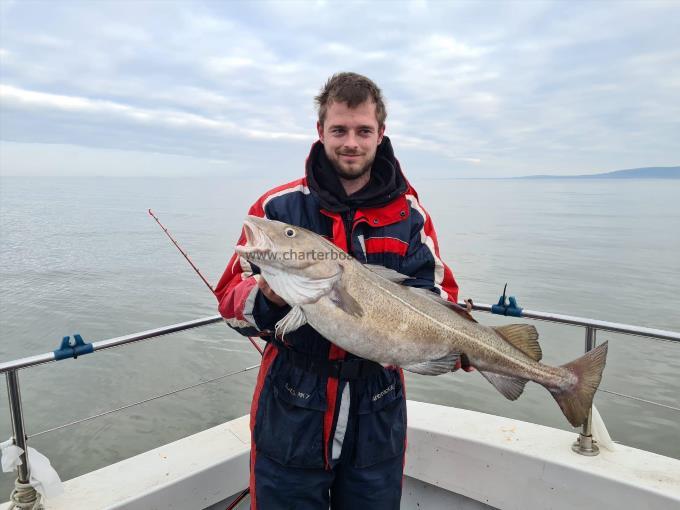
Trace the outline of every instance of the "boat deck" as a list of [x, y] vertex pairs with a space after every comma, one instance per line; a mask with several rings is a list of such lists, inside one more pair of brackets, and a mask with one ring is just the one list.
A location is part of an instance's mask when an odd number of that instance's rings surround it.
[[[477, 510], [492, 508], [515, 510], [545, 509], [562, 510], [619, 510], [623, 508], [653, 508], [657, 510], [675, 510], [680, 507], [680, 461], [621, 445], [613, 452], [602, 449], [597, 457], [580, 456], [570, 449], [577, 434], [507, 418], [420, 402], [408, 401], [409, 437], [402, 508], [455, 509]], [[158, 509], [202, 509], [225, 508], [224, 502], [247, 487], [250, 443], [248, 416], [237, 419], [65, 482], [65, 494], [46, 503], [45, 510], [63, 510], [76, 508], [141, 510]], [[8, 505], [0, 505], [0, 510], [6, 510]]]

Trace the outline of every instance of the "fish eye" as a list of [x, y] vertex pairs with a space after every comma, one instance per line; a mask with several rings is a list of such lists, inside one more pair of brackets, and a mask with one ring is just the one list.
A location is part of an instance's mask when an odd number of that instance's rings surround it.
[[296, 233], [296, 231], [292, 228], [286, 228], [284, 232], [286, 236], [287, 237], [291, 238], [295, 237]]

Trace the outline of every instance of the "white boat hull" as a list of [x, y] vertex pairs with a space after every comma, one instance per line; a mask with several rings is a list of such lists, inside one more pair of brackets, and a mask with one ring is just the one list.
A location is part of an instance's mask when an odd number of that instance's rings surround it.
[[[580, 456], [570, 450], [577, 434], [507, 418], [431, 404], [408, 401], [409, 429], [402, 508], [451, 509], [477, 510], [491, 507], [506, 510], [598, 510], [632, 508], [663, 510], [680, 509], [680, 461], [620, 445], [614, 453], [603, 449], [597, 457]], [[203, 510], [224, 501], [245, 488], [248, 483], [250, 440], [247, 415], [245, 416], [65, 482], [65, 494], [46, 503], [45, 510], [102, 509], [149, 510]]]

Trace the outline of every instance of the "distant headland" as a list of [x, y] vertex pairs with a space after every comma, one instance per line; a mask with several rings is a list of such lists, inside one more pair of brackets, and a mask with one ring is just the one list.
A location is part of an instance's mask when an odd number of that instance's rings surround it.
[[671, 167], [649, 167], [621, 170], [595, 174], [573, 175], [537, 175], [514, 177], [514, 179], [680, 179], [680, 166], [675, 166]]

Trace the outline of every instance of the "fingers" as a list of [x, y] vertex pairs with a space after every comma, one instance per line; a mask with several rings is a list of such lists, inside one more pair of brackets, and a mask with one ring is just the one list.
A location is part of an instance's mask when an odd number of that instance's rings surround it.
[[475, 370], [475, 368], [474, 367], [470, 365], [470, 361], [466, 354], [461, 354], [460, 359], [460, 364], [462, 369], [466, 372], [471, 372]]

